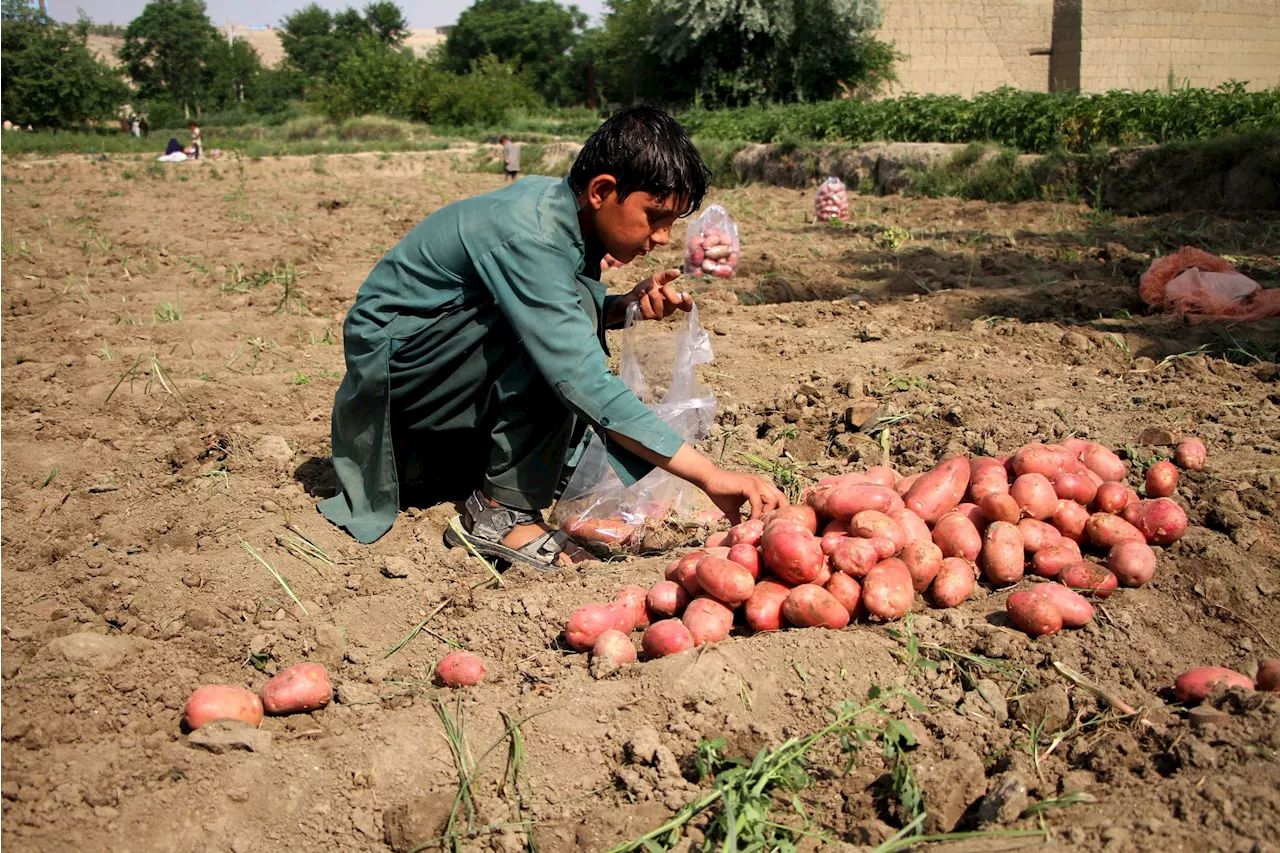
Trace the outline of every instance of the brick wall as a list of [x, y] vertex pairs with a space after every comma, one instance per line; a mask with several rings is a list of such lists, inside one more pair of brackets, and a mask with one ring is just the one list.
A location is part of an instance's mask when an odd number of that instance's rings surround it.
[[1039, 91], [1077, 88], [1088, 93], [1118, 88], [1141, 89], [1166, 87], [1171, 69], [1178, 84], [1212, 87], [1232, 78], [1248, 82], [1251, 90], [1280, 85], [1280, 0], [977, 0], [882, 0], [884, 19], [879, 35], [908, 57], [896, 68], [900, 81], [889, 94], [905, 92], [971, 95], [1003, 86]]

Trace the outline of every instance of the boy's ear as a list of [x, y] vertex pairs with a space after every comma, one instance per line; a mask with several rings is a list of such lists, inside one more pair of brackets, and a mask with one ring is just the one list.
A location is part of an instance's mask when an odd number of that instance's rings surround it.
[[612, 175], [600, 174], [591, 179], [587, 186], [585, 193], [587, 205], [596, 210], [600, 210], [611, 195], [617, 192], [617, 180]]

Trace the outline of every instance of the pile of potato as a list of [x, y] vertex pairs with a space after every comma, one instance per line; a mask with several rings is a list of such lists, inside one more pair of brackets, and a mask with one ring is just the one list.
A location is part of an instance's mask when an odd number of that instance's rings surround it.
[[737, 225], [720, 205], [712, 205], [694, 222], [690, 225], [683, 270], [686, 275], [706, 275], [727, 279], [734, 277], [740, 256], [740, 244]]
[[[673, 561], [653, 588], [626, 587], [614, 603], [589, 605], [572, 613], [564, 631], [570, 647], [625, 662], [636, 653], [628, 634], [641, 629], [643, 654], [653, 659], [726, 638], [737, 622], [754, 632], [796, 627], [843, 628], [855, 619], [897, 620], [908, 612], [920, 592], [936, 607], [955, 607], [970, 597], [980, 577], [996, 587], [1013, 586], [1029, 573], [1044, 581], [1008, 596], [1010, 621], [1034, 637], [1086, 624], [1094, 613], [1089, 599], [1106, 597], [1120, 586], [1138, 587], [1152, 578], [1157, 558], [1150, 545], [1168, 545], [1182, 536], [1188, 523], [1183, 509], [1168, 497], [1176, 490], [1178, 468], [1165, 461], [1147, 471], [1144, 500], [1127, 483], [1127, 464], [1101, 444], [1071, 439], [1059, 445], [1028, 444], [1009, 457], [952, 457], [928, 472], [902, 477], [888, 466], [828, 477], [803, 492], [802, 501], [709, 537], [705, 546]], [[1204, 444], [1186, 438], [1173, 458], [1181, 467], [1198, 470], [1206, 462]]]
[[830, 177], [820, 185], [815, 195], [815, 221], [820, 222], [837, 221], [849, 221], [849, 211], [846, 186], [838, 177]]

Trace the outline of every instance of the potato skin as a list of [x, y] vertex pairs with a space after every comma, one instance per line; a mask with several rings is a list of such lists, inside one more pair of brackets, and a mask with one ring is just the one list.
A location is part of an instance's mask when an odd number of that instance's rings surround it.
[[1169, 498], [1158, 498], [1154, 500], [1141, 502], [1137, 514], [1137, 519], [1134, 526], [1149, 544], [1168, 545], [1180, 539], [1185, 533], [1187, 526], [1187, 516], [1178, 504]]
[[970, 461], [970, 480], [966, 494], [969, 501], [981, 505], [984, 498], [994, 494], [1008, 494], [1010, 485], [1004, 463], [991, 457], [975, 456]]
[[1109, 481], [1103, 483], [1098, 487], [1095, 495], [1094, 506], [1095, 511], [1116, 514], [1120, 513], [1129, 502], [1128, 488], [1122, 483]]
[[285, 714], [309, 712], [327, 706], [333, 699], [333, 690], [327, 671], [320, 663], [306, 662], [293, 665], [279, 672], [265, 683], [260, 692], [264, 710], [271, 714]]
[[912, 576], [904, 562], [896, 558], [890, 558], [881, 561], [869, 571], [862, 581], [863, 605], [870, 614], [885, 620], [899, 619], [909, 611], [914, 600], [915, 593]]
[[592, 650], [592, 657], [607, 659], [618, 665], [632, 663], [638, 659], [636, 649], [628, 636], [619, 631], [610, 630], [603, 633], [597, 640]]
[[985, 495], [981, 500], [979, 506], [983, 513], [989, 521], [1002, 521], [1015, 524], [1021, 517], [1021, 508], [1013, 497], [1006, 492], [996, 492]]
[[1035, 552], [1031, 561], [1031, 572], [1037, 576], [1049, 579], [1058, 579], [1063, 568], [1081, 561], [1081, 556], [1078, 550], [1074, 550], [1064, 545], [1057, 545]]
[[890, 511], [887, 515], [904, 531], [908, 543], [915, 541], [932, 542], [932, 535], [928, 525], [915, 513], [904, 507]]
[[865, 476], [873, 483], [892, 489], [900, 478], [897, 473], [892, 467], [884, 466], [874, 466], [867, 469]]
[[1011, 620], [1016, 627], [1033, 637], [1056, 634], [1063, 628], [1063, 621], [1061, 613], [1052, 599], [1034, 588], [1012, 592], [1008, 597], [1006, 607]]
[[932, 542], [909, 542], [899, 556], [906, 566], [912, 578], [913, 588], [916, 592], [922, 592], [929, 587], [942, 567], [944, 555], [941, 549]]
[[1254, 682], [1246, 676], [1224, 667], [1216, 666], [1207, 666], [1190, 670], [1181, 674], [1175, 680], [1174, 687], [1176, 700], [1181, 703], [1198, 703], [1207, 697], [1219, 683], [1224, 684], [1230, 688], [1254, 689]]
[[906, 544], [907, 539], [906, 532], [884, 513], [872, 509], [858, 513], [849, 520], [849, 533], [851, 537], [858, 537], [871, 540], [876, 546], [882, 558], [894, 555]]
[[753, 544], [740, 543], [732, 546], [727, 559], [744, 567], [751, 574], [753, 581], [759, 577], [761, 572], [761, 560], [759, 548]]
[[1107, 569], [1099, 565], [1085, 561], [1079, 561], [1063, 568], [1058, 579], [1065, 586], [1085, 596], [1100, 598], [1109, 597], [1118, 585], [1118, 578]]
[[758, 545], [765, 526], [762, 518], [743, 522], [729, 529], [725, 544], [731, 547], [741, 544], [753, 546]]
[[1123, 541], [1110, 548], [1107, 559], [1107, 567], [1117, 578], [1120, 584], [1129, 587], [1139, 587], [1146, 583], [1153, 577], [1158, 562], [1154, 552], [1147, 544], [1136, 541]]
[[1080, 594], [1059, 583], [1040, 583], [1031, 589], [1037, 593], [1049, 598], [1058, 610], [1065, 628], [1079, 628], [1085, 626], [1094, 616], [1094, 606]]
[[971, 596], [976, 586], [975, 566], [959, 558], [944, 558], [930, 588], [930, 595], [936, 607], [949, 608], [958, 606]]
[[746, 601], [750, 596], [754, 586], [754, 579], [749, 570], [739, 564], [727, 559], [708, 555], [699, 560], [696, 568], [699, 585], [705, 593], [726, 605], [734, 607]]
[[894, 491], [903, 499], [923, 473], [920, 473], [912, 474], [901, 478], [894, 487]]
[[708, 536], [705, 542], [705, 546], [709, 548], [716, 547], [720, 547], [725, 545], [728, 535], [727, 531], [719, 531]]
[[1181, 440], [1175, 449], [1174, 460], [1175, 464], [1184, 469], [1198, 471], [1203, 468], [1207, 460], [1207, 451], [1205, 445], [1196, 438], [1189, 437]]
[[1024, 549], [1027, 553], [1032, 554], [1061, 544], [1063, 537], [1057, 529], [1048, 523], [1029, 518], [1025, 518], [1018, 522], [1017, 527], [1023, 539]]
[[255, 727], [260, 726], [264, 711], [260, 697], [246, 688], [233, 685], [214, 684], [202, 686], [193, 691], [184, 708], [183, 723], [187, 729], [193, 731], [217, 719], [239, 720]]
[[766, 529], [772, 523], [778, 521], [792, 521], [805, 529], [811, 534], [815, 534], [818, 528], [818, 521], [817, 514], [813, 508], [803, 504], [793, 504], [782, 507], [764, 515], [762, 520]]
[[1256, 690], [1280, 693], [1280, 659], [1273, 659], [1260, 660], [1255, 681]]
[[783, 627], [782, 607], [792, 589], [776, 579], [766, 578], [757, 583], [751, 597], [746, 603], [744, 607], [747, 622], [753, 631], [777, 631]]
[[646, 598], [646, 602], [651, 622], [678, 617], [682, 614], [690, 599], [688, 592], [680, 584], [670, 580], [666, 580], [657, 583], [650, 589]]
[[976, 526], [965, 516], [953, 510], [938, 520], [933, 531], [933, 541], [944, 557], [959, 557], [969, 561], [976, 560], [983, 547], [982, 537]]
[[845, 627], [849, 623], [850, 613], [838, 599], [825, 589], [814, 584], [801, 584], [791, 590], [782, 607], [782, 615], [786, 622], [795, 627], [824, 627], [835, 630]]
[[672, 618], [653, 622], [642, 636], [642, 647], [646, 657], [652, 659], [672, 655], [694, 648], [693, 636], [681, 620]]
[[1064, 539], [1078, 543], [1085, 538], [1085, 528], [1091, 513], [1087, 508], [1069, 500], [1059, 500], [1057, 509], [1048, 521], [1063, 535]]
[[821, 547], [821, 540], [800, 526], [775, 523], [766, 527], [761, 543], [761, 552], [767, 567], [785, 581], [793, 584], [808, 583], [815, 579], [821, 570], [824, 556]]
[[643, 587], [636, 585], [627, 585], [620, 590], [614, 604], [632, 613], [632, 630], [642, 630], [650, 624], [647, 602], [648, 591]]
[[573, 649], [580, 652], [590, 651], [601, 634], [608, 629], [619, 629], [618, 613], [608, 604], [591, 604], [574, 611], [566, 622], [564, 631], [566, 639]]
[[1091, 443], [1081, 452], [1080, 459], [1085, 467], [1091, 470], [1105, 481], [1123, 482], [1127, 474], [1127, 466], [1114, 452], [1102, 445], [1095, 443]]
[[849, 484], [836, 489], [828, 498], [826, 502], [827, 514], [838, 519], [849, 519], [861, 512], [872, 510], [885, 513], [899, 505], [901, 499], [892, 488], [874, 484]]
[[1098, 487], [1084, 474], [1065, 472], [1051, 479], [1051, 484], [1058, 498], [1071, 500], [1079, 504], [1086, 506], [1092, 503], [1095, 499]]
[[1157, 498], [1168, 497], [1176, 493], [1179, 474], [1178, 468], [1171, 462], [1162, 460], [1152, 465], [1146, 472], [1144, 484], [1145, 493], [1148, 498]]
[[1022, 535], [1017, 526], [1004, 522], [994, 522], [987, 528], [980, 557], [980, 563], [985, 577], [997, 586], [1009, 586], [1023, 579], [1025, 558]]
[[435, 678], [438, 683], [449, 687], [472, 686], [478, 684], [484, 679], [487, 670], [483, 662], [478, 656], [466, 651], [454, 651], [442, 658], [435, 667]]
[[932, 524], [960, 503], [968, 487], [970, 471], [969, 461], [966, 457], [958, 456], [944, 462], [919, 477], [911, 487], [904, 499], [905, 505], [927, 523]]
[[1122, 541], [1128, 541], [1133, 540], [1147, 542], [1146, 538], [1140, 530], [1120, 517], [1102, 512], [1096, 512], [1090, 516], [1085, 528], [1086, 537], [1094, 544], [1104, 548], [1110, 548]]
[[1041, 474], [1033, 472], [1021, 475], [1015, 479], [1010, 489], [1010, 493], [1021, 509], [1023, 516], [1042, 521], [1051, 516], [1057, 508], [1058, 496], [1048, 478]]
[[1041, 475], [1050, 480], [1062, 472], [1064, 463], [1064, 455], [1053, 448], [1037, 443], [1033, 443], [1022, 446], [1014, 455], [1011, 463], [1014, 473], [1019, 477], [1032, 473]]
[[846, 537], [846, 539], [836, 544], [830, 555], [830, 562], [833, 568], [856, 578], [862, 578], [881, 558], [878, 550], [869, 539]]
[[689, 631], [695, 646], [700, 646], [709, 643], [719, 642], [727, 637], [732, 628], [733, 616], [732, 610], [719, 601], [707, 596], [698, 596], [690, 602], [682, 617], [682, 621]]
[[835, 572], [823, 587], [848, 611], [851, 619], [860, 611], [861, 593], [861, 587], [859, 583], [848, 575], [842, 572]]

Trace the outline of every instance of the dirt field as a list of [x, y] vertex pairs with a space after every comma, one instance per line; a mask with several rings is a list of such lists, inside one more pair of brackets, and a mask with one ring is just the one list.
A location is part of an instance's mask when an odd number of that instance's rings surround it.
[[[709, 788], [690, 781], [699, 740], [724, 737], [726, 754], [747, 756], [822, 728], [839, 702], [865, 702], [872, 686], [908, 688], [928, 711], [893, 700], [886, 709], [920, 741], [908, 757], [929, 812], [926, 830], [997, 830], [949, 849], [1006, 850], [1043, 839], [998, 834], [1043, 828], [1053, 850], [1280, 851], [1280, 700], [1228, 695], [1194, 720], [1172, 703], [1172, 678], [1191, 666], [1221, 664], [1251, 675], [1258, 659], [1279, 656], [1280, 400], [1274, 363], [1249, 360], [1250, 340], [1275, 342], [1276, 326], [1219, 330], [1145, 316], [1135, 287], [1152, 254], [1189, 242], [1232, 257], [1258, 279], [1275, 281], [1280, 260], [1280, 218], [1221, 219], [1199, 214], [1118, 220], [1080, 207], [856, 198], [850, 228], [809, 225], [810, 193], [755, 187], [714, 194], [740, 218], [745, 248], [738, 280], [696, 290], [717, 358], [704, 377], [720, 397], [721, 422], [705, 449], [739, 468], [750, 451], [803, 478], [882, 461], [916, 472], [950, 451], [1006, 453], [1028, 440], [1080, 435], [1141, 455], [1170, 448], [1136, 447], [1147, 426], [1203, 438], [1209, 467], [1182, 479], [1192, 529], [1162, 555], [1154, 583], [1110, 597], [1091, 627], [1031, 642], [1003, 624], [1004, 592], [984, 588], [956, 611], [933, 611], [918, 599], [911, 627], [919, 658], [881, 625], [744, 637], [593, 680], [584, 655], [566, 652], [556, 640], [571, 609], [661, 577], [666, 558], [588, 564], [553, 576], [513, 570], [495, 590], [481, 565], [440, 543], [452, 505], [408, 510], [375, 546], [359, 546], [315, 513], [316, 496], [330, 494], [329, 406], [342, 374], [341, 320], [368, 268], [422, 216], [450, 200], [499, 186], [500, 177], [454, 172], [448, 155], [363, 156], [154, 166], [132, 161], [5, 164], [3, 175], [3, 843], [15, 850], [406, 850], [441, 833], [459, 784], [440, 709], [461, 722], [479, 771], [474, 826], [506, 825], [460, 841], [462, 849], [522, 850], [528, 819], [539, 851], [602, 851], [655, 827]], [[198, 750], [178, 726], [190, 690], [210, 681], [259, 687], [271, 671], [304, 659], [328, 665], [340, 699], [313, 715], [266, 719], [258, 752]], [[815, 832], [862, 849], [879, 845], [904, 823], [889, 764], [872, 742], [846, 775], [839, 738], [828, 738], [809, 753], [812, 785], [799, 795]], [[454, 642], [487, 660], [489, 681], [457, 695], [429, 685], [430, 669]], [[870, 441], [844, 430], [844, 410], [866, 391], [901, 419]], [[1056, 673], [1056, 660], [1141, 710], [1126, 719]], [[276, 544], [291, 521], [338, 564], [313, 567]], [[524, 723], [519, 794], [507, 781], [506, 716]], [[296, 606], [243, 542], [278, 569], [303, 603]], [[620, 289], [644, 276], [626, 267], [607, 276]], [[649, 266], [677, 263], [681, 234]], [[799, 825], [785, 797], [774, 819]], [[1236, 363], [1195, 350], [1234, 348]], [[1095, 802], [1054, 806], [1073, 791]], [[431, 612], [427, 628], [387, 656]]]

